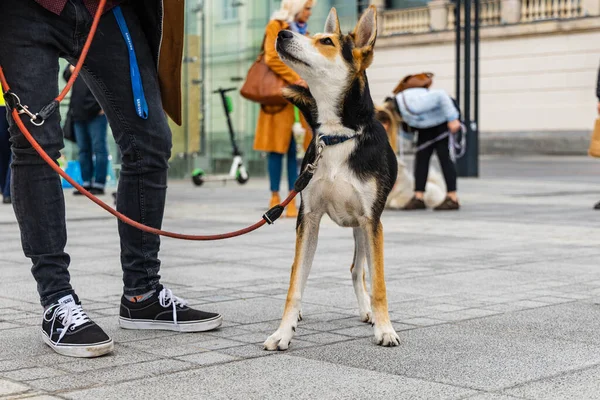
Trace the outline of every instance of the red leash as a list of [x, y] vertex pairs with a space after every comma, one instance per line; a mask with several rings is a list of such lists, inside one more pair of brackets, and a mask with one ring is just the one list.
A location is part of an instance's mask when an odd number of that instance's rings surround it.
[[[264, 214], [260, 221], [246, 228], [229, 233], [212, 235], [188, 235], [165, 231], [150, 227], [135, 221], [117, 211], [96, 197], [76, 182], [52, 160], [33, 137], [21, 119], [20, 114], [26, 114], [30, 117], [33, 124], [39, 126], [43, 125], [45, 119], [55, 111], [72, 87], [82, 67], [92, 42], [107, 0], [100, 0], [89, 35], [74, 71], [66, 86], [57, 98], [38, 114], [34, 114], [21, 104], [17, 95], [11, 91], [2, 69], [0, 66], [0, 81], [5, 92], [4, 95], [7, 103], [10, 107], [12, 117], [27, 140], [47, 164], [56, 172], [89, 199], [124, 223], [148, 233], [179, 239], [198, 241], [208, 241], [226, 239], [240, 236], [251, 232], [261, 227], [267, 223], [271, 224], [282, 214], [283, 210], [308, 183], [313, 173], [303, 174], [305, 178], [297, 181], [295, 189], [300, 190], [292, 190], [287, 198], [279, 205], [274, 207]], [[35, 122], [40, 118], [42, 122]]]

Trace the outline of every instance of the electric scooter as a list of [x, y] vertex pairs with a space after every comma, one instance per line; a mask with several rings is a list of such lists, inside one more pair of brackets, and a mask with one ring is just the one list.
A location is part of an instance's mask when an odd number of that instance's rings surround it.
[[231, 180], [235, 180], [240, 184], [245, 184], [249, 179], [249, 175], [243, 163], [242, 154], [237, 145], [235, 138], [235, 134], [230, 115], [233, 111], [233, 105], [231, 97], [226, 94], [226, 93], [237, 90], [237, 88], [228, 88], [226, 89], [220, 88], [217, 90], [213, 91], [213, 94], [220, 94], [227, 121], [233, 152], [232, 153], [233, 158], [231, 167], [228, 175], [208, 175], [200, 168], [194, 170], [192, 174], [192, 181], [196, 186], [200, 186], [207, 182], [212, 182], [216, 181], [225, 182]]

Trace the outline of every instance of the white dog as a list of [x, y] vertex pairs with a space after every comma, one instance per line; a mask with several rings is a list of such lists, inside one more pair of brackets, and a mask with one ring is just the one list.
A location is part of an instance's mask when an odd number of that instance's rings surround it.
[[[394, 186], [388, 197], [386, 204], [386, 209], [392, 209], [396, 210], [401, 209], [405, 206], [414, 195], [414, 176], [411, 174], [403, 161], [398, 160], [398, 175]], [[440, 172], [435, 167], [431, 167], [429, 173], [425, 189], [424, 197], [424, 201], [428, 208], [434, 208], [443, 202], [445, 198], [446, 188], [445, 182]]]

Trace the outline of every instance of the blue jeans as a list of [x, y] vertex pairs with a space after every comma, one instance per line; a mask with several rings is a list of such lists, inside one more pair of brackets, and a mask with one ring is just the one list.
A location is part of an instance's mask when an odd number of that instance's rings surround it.
[[105, 115], [100, 115], [88, 121], [75, 121], [73, 126], [79, 151], [79, 159], [83, 183], [84, 187], [104, 188], [106, 181], [108, 165], [107, 124], [107, 119]]
[[[267, 160], [270, 183], [271, 192], [278, 192], [280, 189], [280, 184], [283, 165], [283, 154], [272, 152], [268, 154]], [[296, 145], [293, 135], [289, 147], [287, 154], [288, 187], [290, 191], [294, 188], [294, 184], [298, 176], [298, 169], [296, 157]]]
[[10, 169], [11, 159], [11, 155], [10, 136], [8, 128], [8, 123], [6, 115], [6, 107], [0, 105], [0, 195], [6, 197], [10, 197], [10, 189], [11, 173]]
[[[102, 17], [82, 72], [82, 77], [105, 112], [122, 155], [122, 168], [118, 187], [117, 209], [134, 220], [156, 228], [161, 228], [166, 195], [168, 162], [171, 152], [171, 134], [162, 105], [156, 63], [142, 24], [133, 7], [140, 2], [126, 1], [121, 5], [134, 45], [149, 109], [148, 120], [138, 117], [134, 105], [127, 48], [113, 13], [107, 13]], [[59, 56], [75, 65], [93, 20], [82, 0], [69, 0], [60, 17], [46, 10], [32, 0], [0, 0], [0, 62], [12, 89], [29, 108], [36, 112], [53, 100], [58, 94]], [[67, 240], [64, 197], [59, 176], [44, 162], [27, 141], [13, 121], [9, 120], [13, 154], [12, 201], [20, 229], [24, 254], [32, 260], [32, 270], [43, 306], [47, 306], [66, 294], [73, 293], [68, 268], [71, 259], [64, 250]], [[160, 263], [158, 256], [160, 241], [159, 236], [142, 232], [119, 222], [124, 289], [126, 295], [140, 295], [158, 287]], [[63, 141], [59, 112], [54, 112], [41, 127], [33, 126], [26, 117], [24, 123], [52, 159], [58, 160]]]

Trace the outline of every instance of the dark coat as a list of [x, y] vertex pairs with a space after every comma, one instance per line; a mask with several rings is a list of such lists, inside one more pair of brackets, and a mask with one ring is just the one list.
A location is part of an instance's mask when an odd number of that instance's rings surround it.
[[[72, 88], [69, 106], [69, 111], [72, 121], [77, 122], [84, 122], [89, 121], [99, 115], [101, 108], [91, 91], [80, 76], [76, 80]], [[72, 74], [68, 65], [63, 72], [63, 78], [67, 81], [69, 80]]]

